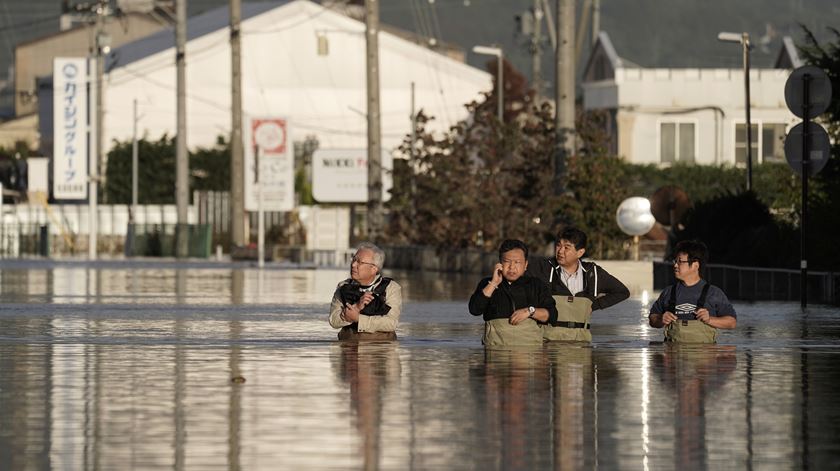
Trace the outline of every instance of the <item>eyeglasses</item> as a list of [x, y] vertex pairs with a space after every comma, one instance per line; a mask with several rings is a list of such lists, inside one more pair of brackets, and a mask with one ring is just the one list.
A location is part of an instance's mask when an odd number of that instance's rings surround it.
[[678, 265], [683, 264], [689, 264], [693, 262], [693, 260], [683, 260], [675, 259], [671, 261], [673, 265], [674, 264]]
[[359, 260], [357, 257], [353, 257], [351, 261], [351, 264], [356, 263], [354, 264], [365, 265], [369, 265], [374, 267], [378, 266], [375, 263], [367, 262]]

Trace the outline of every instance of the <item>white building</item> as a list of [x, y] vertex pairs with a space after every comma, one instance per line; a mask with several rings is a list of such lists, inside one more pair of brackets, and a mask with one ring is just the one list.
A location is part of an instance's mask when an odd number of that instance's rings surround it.
[[[242, 3], [242, 52], [243, 124], [249, 116], [278, 116], [287, 118], [294, 141], [313, 134], [319, 140], [321, 148], [365, 148], [367, 139], [366, 100], [365, 24], [341, 13], [306, 0], [268, 3]], [[464, 104], [481, 98], [481, 92], [492, 89], [491, 76], [485, 72], [381, 30], [379, 35], [382, 132], [383, 149], [395, 148], [410, 130], [411, 83], [415, 83], [415, 107], [436, 118], [431, 129], [445, 130], [467, 115]], [[176, 82], [174, 32], [170, 29], [121, 47], [110, 54], [105, 81], [105, 143], [132, 137], [132, 102], [137, 99], [140, 116], [139, 130], [155, 140], [165, 133], [174, 136], [176, 128]], [[187, 143], [190, 148], [212, 146], [220, 135], [229, 137], [231, 117], [231, 62], [228, 6], [192, 18], [188, 21], [186, 53], [187, 123]]]
[[[746, 129], [743, 69], [657, 68], [644, 68], [623, 59], [617, 53], [606, 33], [601, 32], [583, 73], [583, 104], [585, 110], [604, 110], [610, 113], [609, 128], [614, 153], [631, 162], [643, 164], [670, 164], [676, 162], [708, 164], [746, 164]], [[802, 65], [788, 39], [774, 69], [754, 69], [750, 70], [752, 142], [753, 163], [784, 161], [783, 140], [787, 130], [799, 121], [785, 106], [784, 86], [793, 66]], [[733, 45], [733, 54], [741, 54], [740, 48]]]

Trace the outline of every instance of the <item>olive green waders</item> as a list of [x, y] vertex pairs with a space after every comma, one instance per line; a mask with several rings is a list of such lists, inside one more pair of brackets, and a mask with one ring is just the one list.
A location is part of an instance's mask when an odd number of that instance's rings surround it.
[[355, 323], [341, 328], [338, 334], [338, 339], [344, 341], [366, 341], [370, 340], [377, 341], [388, 341], [397, 339], [396, 333], [392, 331], [386, 332], [358, 332], [358, 325]]
[[717, 329], [706, 324], [698, 320], [685, 320], [677, 319], [669, 324], [665, 329], [665, 341], [669, 342], [690, 343], [716, 343], [718, 333]]
[[[718, 333], [716, 329], [696, 319], [677, 319], [669, 324], [665, 329], [665, 342], [693, 343], [702, 343], [711, 344], [716, 343]], [[676, 313], [676, 292], [677, 286], [673, 285], [671, 289], [671, 293], [667, 308], [669, 312]], [[704, 306], [710, 285], [708, 281], [703, 287], [699, 298], [696, 304], [696, 309]]]
[[558, 321], [552, 324], [542, 326], [543, 332], [543, 338], [548, 341], [574, 341], [591, 342], [592, 338], [590, 327], [592, 301], [589, 298], [569, 296], [553, 295], [558, 313]]
[[508, 318], [490, 320], [485, 322], [485, 330], [482, 343], [486, 346], [540, 345], [543, 343], [543, 337], [541, 329], [538, 323], [534, 320], [530, 318], [525, 319], [517, 325], [511, 325]]

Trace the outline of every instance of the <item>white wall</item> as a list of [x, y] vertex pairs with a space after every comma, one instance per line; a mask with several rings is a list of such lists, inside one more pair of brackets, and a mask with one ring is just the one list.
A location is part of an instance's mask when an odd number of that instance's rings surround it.
[[[24, 204], [4, 205], [2, 213], [2, 223], [7, 224], [38, 225], [49, 224], [50, 233], [54, 235], [61, 234], [62, 230], [78, 234], [85, 234], [89, 233], [90, 215], [89, 206], [85, 204], [79, 205], [68, 204], [58, 205], [50, 205], [50, 213], [42, 206]], [[126, 235], [129, 216], [128, 205], [98, 205], [98, 233], [102, 235]], [[173, 225], [177, 223], [177, 211], [175, 205], [138, 205], [138, 212], [135, 218], [136, 224], [166, 224]], [[197, 214], [195, 206], [189, 206], [188, 211], [188, 224], [194, 224], [198, 222]]]
[[[289, 117], [292, 138], [297, 140], [314, 133], [323, 148], [350, 148], [366, 146], [366, 97], [364, 24], [307, 1], [295, 1], [242, 22], [243, 113], [247, 115]], [[436, 117], [431, 129], [444, 130], [467, 115], [463, 105], [480, 97], [480, 93], [491, 88], [491, 77], [487, 73], [384, 32], [380, 32], [381, 104], [383, 148], [390, 150], [410, 131], [410, 84], [416, 82], [416, 107]], [[129, 139], [132, 131], [132, 100], [138, 99], [141, 117], [139, 130], [155, 140], [164, 133], [174, 135], [176, 112], [174, 49], [170, 49], [116, 68], [107, 75], [106, 96], [106, 142]], [[211, 146], [219, 134], [228, 136], [230, 125], [230, 54], [228, 28], [223, 28], [188, 42], [186, 51], [188, 147]], [[317, 33], [325, 34], [329, 44], [329, 55], [317, 55]]]
[[[737, 69], [664, 69], [620, 68], [615, 71], [615, 80], [587, 83], [583, 84], [585, 109], [617, 109], [618, 154], [630, 161], [637, 163], [660, 163], [659, 148], [659, 126], [662, 121], [694, 122], [697, 143], [695, 162], [704, 164], [735, 163], [735, 125], [745, 122], [743, 70]], [[784, 86], [790, 71], [779, 69], [753, 69], [750, 74], [752, 123], [785, 123], [788, 129], [799, 121], [787, 108], [784, 102]], [[754, 156], [754, 163], [759, 162], [759, 156]]]

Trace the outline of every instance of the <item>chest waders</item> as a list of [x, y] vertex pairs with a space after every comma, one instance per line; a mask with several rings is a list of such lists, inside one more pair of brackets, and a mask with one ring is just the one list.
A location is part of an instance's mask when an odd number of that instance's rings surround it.
[[558, 314], [558, 321], [549, 325], [543, 325], [543, 338], [548, 341], [576, 341], [591, 342], [592, 338], [590, 327], [592, 301], [588, 298], [571, 296], [554, 295], [555, 304]]
[[[592, 342], [592, 337], [590, 328], [592, 300], [584, 297], [553, 295], [558, 313], [557, 322], [542, 326], [543, 332], [543, 338], [547, 341], [569, 341]], [[593, 264], [594, 291], [593, 297], [598, 297], [598, 279], [597, 266]], [[553, 267], [549, 279], [550, 286], [555, 272], [560, 277], [557, 267]], [[584, 292], [587, 288], [588, 282], [586, 275], [583, 276]]]
[[485, 322], [485, 329], [482, 343], [486, 346], [542, 345], [543, 341], [543, 335], [540, 326], [535, 320], [528, 318], [524, 320], [517, 325], [511, 325], [508, 318], [503, 318], [499, 319], [493, 319]]
[[[494, 319], [485, 321], [485, 328], [482, 343], [486, 346], [525, 346], [542, 345], [542, 332], [537, 321], [531, 318], [527, 318], [516, 325], [510, 324], [510, 317]], [[511, 308], [511, 315], [517, 308], [512, 295], [508, 292], [506, 287], [500, 287], [503, 295], [507, 296], [510, 302]]]
[[[670, 323], [665, 329], [665, 341], [669, 342], [690, 343], [702, 343], [711, 344], [715, 343], [718, 333], [717, 329], [708, 325], [697, 319], [679, 319]], [[677, 285], [673, 285], [668, 305], [666, 311], [676, 313], [676, 291]], [[708, 281], [703, 288], [696, 304], [697, 308], [703, 307], [710, 285]]]

